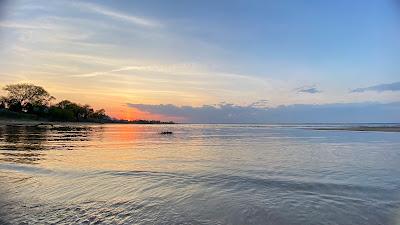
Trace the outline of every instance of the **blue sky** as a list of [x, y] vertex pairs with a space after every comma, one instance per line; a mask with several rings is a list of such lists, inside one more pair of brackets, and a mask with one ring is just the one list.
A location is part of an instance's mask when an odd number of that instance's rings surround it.
[[[168, 26], [169, 31], [183, 38], [192, 38], [221, 50], [208, 58], [202, 51], [198, 52], [184, 49], [181, 56], [176, 56], [182, 60], [190, 60], [208, 63], [219, 63], [234, 70], [249, 72], [256, 76], [263, 76], [271, 67], [278, 71], [280, 65], [288, 65], [309, 67], [331, 74], [335, 74], [335, 79], [342, 80], [354, 79], [358, 81], [361, 71], [364, 79], [373, 82], [380, 76], [379, 80], [389, 82], [397, 79], [399, 68], [398, 64], [400, 44], [398, 39], [400, 20], [399, 9], [394, 1], [374, 1], [230, 1], [121, 1], [117, 2], [103, 1], [102, 4], [114, 9], [141, 16], [147, 16], [163, 23]], [[281, 77], [279, 73], [271, 73], [270, 77]]]
[[178, 1], [40, 1], [18, 0], [3, 2], [0, 20], [0, 79], [0, 83], [30, 82], [44, 86], [59, 100], [66, 98], [104, 108], [113, 115], [127, 118], [136, 117], [132, 112], [144, 116], [163, 116], [162, 111], [139, 113], [126, 104], [156, 105], [172, 104], [178, 107], [182, 106], [199, 107], [227, 102], [240, 106], [246, 106], [262, 101], [264, 107], [272, 108], [284, 105], [358, 104], [368, 102], [383, 104], [400, 101], [398, 85], [400, 81], [400, 5], [396, 0], [336, 1]]

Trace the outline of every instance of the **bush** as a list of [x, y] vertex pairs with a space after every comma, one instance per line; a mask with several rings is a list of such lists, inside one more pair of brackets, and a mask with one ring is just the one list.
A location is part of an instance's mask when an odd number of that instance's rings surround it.
[[0, 118], [13, 119], [18, 119], [33, 120], [37, 120], [38, 118], [38, 116], [30, 114], [24, 113], [19, 113], [15, 112], [5, 109], [0, 109]]
[[72, 111], [64, 109], [60, 109], [62, 108], [51, 106], [53, 107], [50, 107], [48, 114], [49, 119], [53, 121], [74, 121], [74, 114]]

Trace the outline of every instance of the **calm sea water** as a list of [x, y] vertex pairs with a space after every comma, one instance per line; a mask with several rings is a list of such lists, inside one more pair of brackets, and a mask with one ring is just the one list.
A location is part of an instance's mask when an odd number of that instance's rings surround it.
[[[308, 224], [372, 224], [400, 224], [400, 133], [378, 132], [318, 131], [302, 128], [313, 125], [112, 125], [61, 125], [54, 128], [44, 128], [0, 126], [0, 223], [9, 224], [228, 224]], [[159, 135], [159, 131], [174, 131], [173, 135]]]

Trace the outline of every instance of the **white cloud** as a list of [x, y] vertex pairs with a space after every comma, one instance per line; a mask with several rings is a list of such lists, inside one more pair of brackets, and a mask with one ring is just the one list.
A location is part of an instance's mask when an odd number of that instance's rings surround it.
[[112, 18], [115, 19], [128, 22], [137, 25], [144, 27], [152, 28], [156, 27], [160, 27], [163, 25], [162, 24], [156, 21], [149, 19], [141, 17], [129, 15], [121, 12], [110, 9], [105, 7], [90, 3], [74, 3], [81, 9], [85, 9], [86, 11], [90, 11], [99, 14], [107, 16]]
[[22, 29], [54, 29], [54, 27], [47, 24], [38, 24], [26, 22], [7, 21], [0, 21], [0, 27], [5, 28]]
[[391, 91], [400, 91], [400, 82], [395, 82], [393, 83], [389, 83], [376, 85], [364, 88], [359, 88], [351, 90], [351, 92], [359, 92], [374, 91], [378, 92]]
[[206, 68], [199, 65], [191, 64], [161, 64], [159, 65], [143, 65], [127, 66], [107, 71], [97, 71], [92, 73], [86, 74], [81, 74], [73, 75], [73, 77], [89, 77], [105, 75], [121, 72], [128, 71], [135, 71], [156, 73], [163, 74], [168, 74], [176, 76], [183, 76], [206, 77], [220, 77], [224, 79], [235, 79], [251, 81], [260, 84], [268, 84], [271, 80], [267, 79], [263, 79], [251, 76], [234, 73], [229, 73], [210, 70]]

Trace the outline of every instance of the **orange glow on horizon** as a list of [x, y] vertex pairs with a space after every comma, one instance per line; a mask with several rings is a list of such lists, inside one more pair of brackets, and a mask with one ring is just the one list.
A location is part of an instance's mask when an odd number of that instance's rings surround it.
[[153, 114], [148, 112], [144, 112], [137, 109], [136, 108], [124, 107], [125, 108], [114, 109], [116, 108], [109, 109], [108, 113], [106, 109], [107, 114], [114, 118], [128, 120], [151, 120], [168, 121], [172, 121], [176, 122], [180, 121], [184, 121], [184, 118], [176, 117], [172, 117], [159, 114]]
[[[159, 114], [155, 114], [148, 112], [141, 111], [138, 109], [129, 107], [122, 102], [131, 102], [123, 98], [114, 97], [111, 99], [107, 96], [99, 96], [91, 94], [85, 93], [63, 93], [61, 94], [54, 90], [49, 89], [51, 93], [55, 93], [56, 100], [53, 102], [54, 104], [65, 99], [75, 102], [82, 105], [88, 104], [96, 110], [100, 109], [104, 109], [111, 118], [127, 120], [151, 120], [168, 121], [181, 122], [186, 120], [182, 117], [176, 117]], [[143, 103], [143, 101], [138, 101]]]

